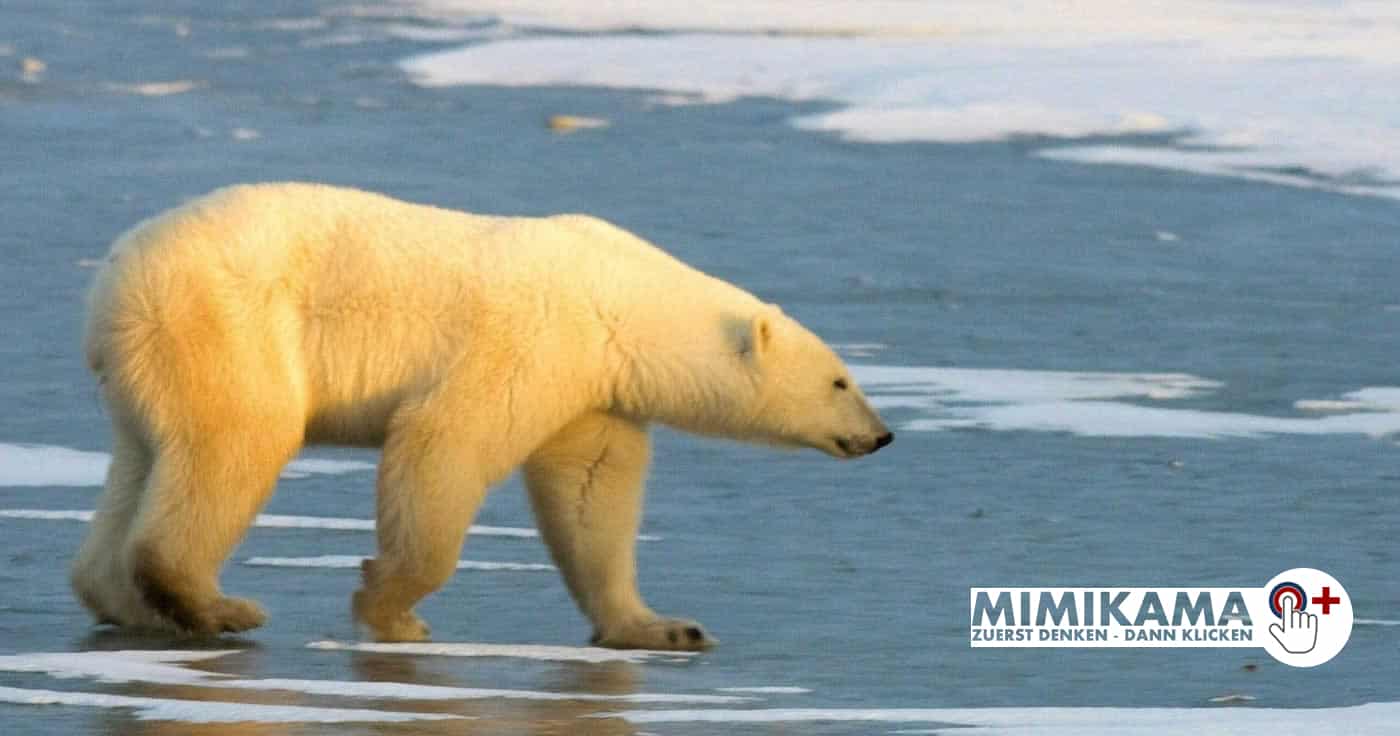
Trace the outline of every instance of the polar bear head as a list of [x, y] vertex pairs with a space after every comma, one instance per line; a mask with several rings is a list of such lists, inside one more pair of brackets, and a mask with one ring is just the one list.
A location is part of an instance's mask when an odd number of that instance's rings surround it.
[[875, 452], [893, 441], [892, 433], [870, 405], [845, 364], [823, 340], [771, 304], [753, 316], [739, 334], [740, 358], [748, 364], [753, 394], [750, 418], [754, 439], [780, 445], [815, 448], [838, 458], [855, 458]]
[[839, 458], [855, 458], [873, 453], [893, 441], [893, 435], [869, 403], [842, 360], [820, 338], [773, 305], [763, 305], [751, 313], [729, 316], [714, 336], [718, 346], [702, 331], [698, 333], [672, 329], [672, 339], [683, 339], [687, 348], [670, 357], [686, 365], [650, 372], [650, 416], [685, 431], [792, 448], [814, 448]]

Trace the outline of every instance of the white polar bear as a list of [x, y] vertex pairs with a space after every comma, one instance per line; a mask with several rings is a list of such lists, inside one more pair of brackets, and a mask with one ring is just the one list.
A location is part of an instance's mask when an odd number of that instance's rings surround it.
[[89, 366], [100, 378], [114, 430], [113, 458], [100, 511], [72, 569], [75, 592], [100, 621], [205, 635], [256, 628], [266, 617], [255, 602], [222, 595], [218, 571], [271, 493], [283, 465], [306, 443], [383, 447], [377, 490], [378, 557], [363, 566], [363, 587], [353, 596], [353, 613], [379, 641], [421, 640], [429, 631], [411, 608], [450, 577], [468, 528], [488, 488], [522, 465], [540, 530], [577, 604], [593, 623], [595, 643], [617, 647], [701, 650], [712, 641], [694, 621], [660, 617], [644, 604], [636, 586], [634, 549], [649, 451], [647, 423], [655, 421], [693, 432], [784, 446], [811, 447], [844, 459], [872, 453], [893, 439], [838, 357], [820, 339], [771, 305], [686, 265], [620, 228], [590, 217], [509, 218], [471, 215], [347, 189], [292, 183], [225, 188], [139, 225], [117, 241], [92, 290], [85, 346]]

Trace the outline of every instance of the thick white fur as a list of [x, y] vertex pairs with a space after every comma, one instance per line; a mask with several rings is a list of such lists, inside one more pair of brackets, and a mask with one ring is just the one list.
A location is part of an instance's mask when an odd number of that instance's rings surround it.
[[304, 184], [268, 184], [225, 188], [139, 225], [117, 241], [92, 290], [85, 348], [113, 419], [113, 459], [100, 512], [72, 568], [75, 591], [101, 621], [206, 634], [252, 628], [264, 620], [258, 605], [220, 592], [217, 572], [272, 491], [281, 468], [306, 442], [384, 447], [378, 490], [378, 558], [364, 567], [364, 587], [354, 595], [354, 614], [381, 640], [423, 639], [428, 630], [410, 609], [450, 576], [468, 527], [487, 489], [522, 464], [541, 530], [598, 642], [615, 646], [700, 648], [710, 641], [693, 622], [657, 617], [637, 593], [633, 550], [648, 456], [647, 422], [658, 420], [688, 431], [856, 456], [874, 450], [885, 429], [830, 348], [779, 310], [722, 281], [700, 273], [622, 229], [590, 217], [511, 218], [470, 215], [351, 190]]

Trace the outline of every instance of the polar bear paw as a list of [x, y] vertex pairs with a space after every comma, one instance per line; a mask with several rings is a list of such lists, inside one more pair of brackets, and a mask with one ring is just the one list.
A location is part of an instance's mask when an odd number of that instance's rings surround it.
[[375, 642], [417, 642], [426, 641], [430, 635], [430, 629], [424, 621], [410, 610], [389, 611], [373, 602], [369, 594], [364, 589], [354, 592], [352, 599], [352, 612], [355, 620], [367, 627]]
[[245, 631], [262, 626], [268, 616], [265, 611], [257, 602], [244, 598], [224, 597], [217, 600], [210, 608], [209, 615], [212, 622], [211, 629], [219, 633], [236, 633]]
[[619, 649], [640, 649], [670, 651], [701, 651], [709, 649], [718, 644], [717, 640], [710, 636], [700, 624], [692, 620], [675, 618], [657, 617], [596, 631], [590, 643], [597, 646]]

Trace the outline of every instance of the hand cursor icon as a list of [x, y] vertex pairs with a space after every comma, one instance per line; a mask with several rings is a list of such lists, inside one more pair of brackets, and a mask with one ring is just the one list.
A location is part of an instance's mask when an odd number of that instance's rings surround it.
[[1270, 625], [1269, 631], [1287, 653], [1300, 654], [1309, 652], [1315, 647], [1317, 639], [1318, 616], [1295, 610], [1295, 595], [1282, 595], [1282, 609], [1281, 622]]

